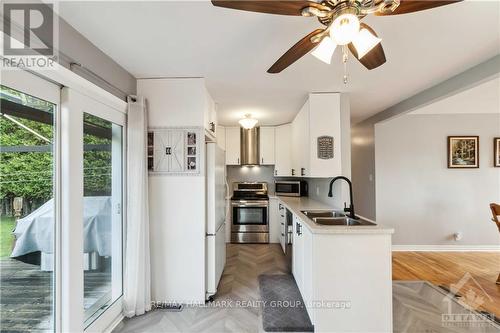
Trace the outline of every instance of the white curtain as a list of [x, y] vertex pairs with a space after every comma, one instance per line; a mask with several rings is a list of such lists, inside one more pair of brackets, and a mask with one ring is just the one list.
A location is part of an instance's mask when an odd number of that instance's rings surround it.
[[148, 179], [147, 158], [147, 113], [144, 97], [128, 96], [127, 143], [127, 213], [125, 263], [124, 286], [124, 315], [130, 317], [143, 314], [151, 309], [150, 258], [149, 235]]

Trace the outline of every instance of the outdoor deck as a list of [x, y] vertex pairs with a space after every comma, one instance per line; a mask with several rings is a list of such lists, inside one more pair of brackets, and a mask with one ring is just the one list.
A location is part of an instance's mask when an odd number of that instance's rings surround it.
[[[10, 258], [2, 258], [0, 261], [1, 278], [0, 283], [0, 316], [2, 319], [2, 325], [0, 328], [0, 332], [40, 332], [51, 331], [52, 323], [52, 289], [48, 287], [51, 286], [52, 272], [48, 272], [40, 271], [39, 266], [29, 264]], [[89, 271], [84, 273], [84, 286], [85, 294], [84, 305], [86, 309], [103, 296], [111, 289], [111, 279], [110, 272], [103, 272]]]

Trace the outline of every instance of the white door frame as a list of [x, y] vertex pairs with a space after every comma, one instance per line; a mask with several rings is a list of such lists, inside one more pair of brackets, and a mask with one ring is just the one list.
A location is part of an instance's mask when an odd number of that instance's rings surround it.
[[61, 251], [61, 188], [61, 105], [60, 100], [61, 86], [43, 79], [35, 75], [25, 71], [19, 70], [11, 70], [7, 71], [3, 70], [0, 77], [0, 84], [54, 104], [56, 105], [56, 111], [54, 115], [54, 138], [53, 147], [54, 151], [53, 166], [53, 188], [55, 216], [53, 271], [54, 273], [53, 298], [54, 329], [59, 332], [61, 321], [61, 295], [62, 288], [61, 279], [62, 275], [60, 255]]

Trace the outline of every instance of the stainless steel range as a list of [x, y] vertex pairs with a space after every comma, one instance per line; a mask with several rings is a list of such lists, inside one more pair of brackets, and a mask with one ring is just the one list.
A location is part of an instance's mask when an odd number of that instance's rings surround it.
[[233, 195], [231, 199], [231, 243], [269, 243], [269, 200], [267, 187], [267, 183], [263, 182], [235, 182], [233, 185]]

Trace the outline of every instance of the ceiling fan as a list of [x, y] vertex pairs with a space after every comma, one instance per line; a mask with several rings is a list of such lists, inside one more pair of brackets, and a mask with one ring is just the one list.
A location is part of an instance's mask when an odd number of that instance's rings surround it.
[[[330, 0], [292, 0], [288, 1], [266, 0], [228, 0], [222, 1], [212, 0], [212, 4], [219, 7], [272, 14], [300, 16], [310, 17], [314, 15], [324, 27], [313, 31], [299, 41], [286, 52], [268, 69], [267, 73], [279, 73], [316, 47], [312, 54], [317, 58], [329, 64], [334, 51], [337, 46], [342, 46], [344, 67], [347, 61], [348, 50], [369, 70], [376, 68], [386, 62], [384, 51], [381, 44], [381, 40], [372, 28], [365, 23], [360, 22], [366, 15], [373, 14], [377, 16], [397, 15], [429, 9], [454, 3], [462, 0]], [[347, 74], [344, 74], [344, 82], [347, 83]]]

